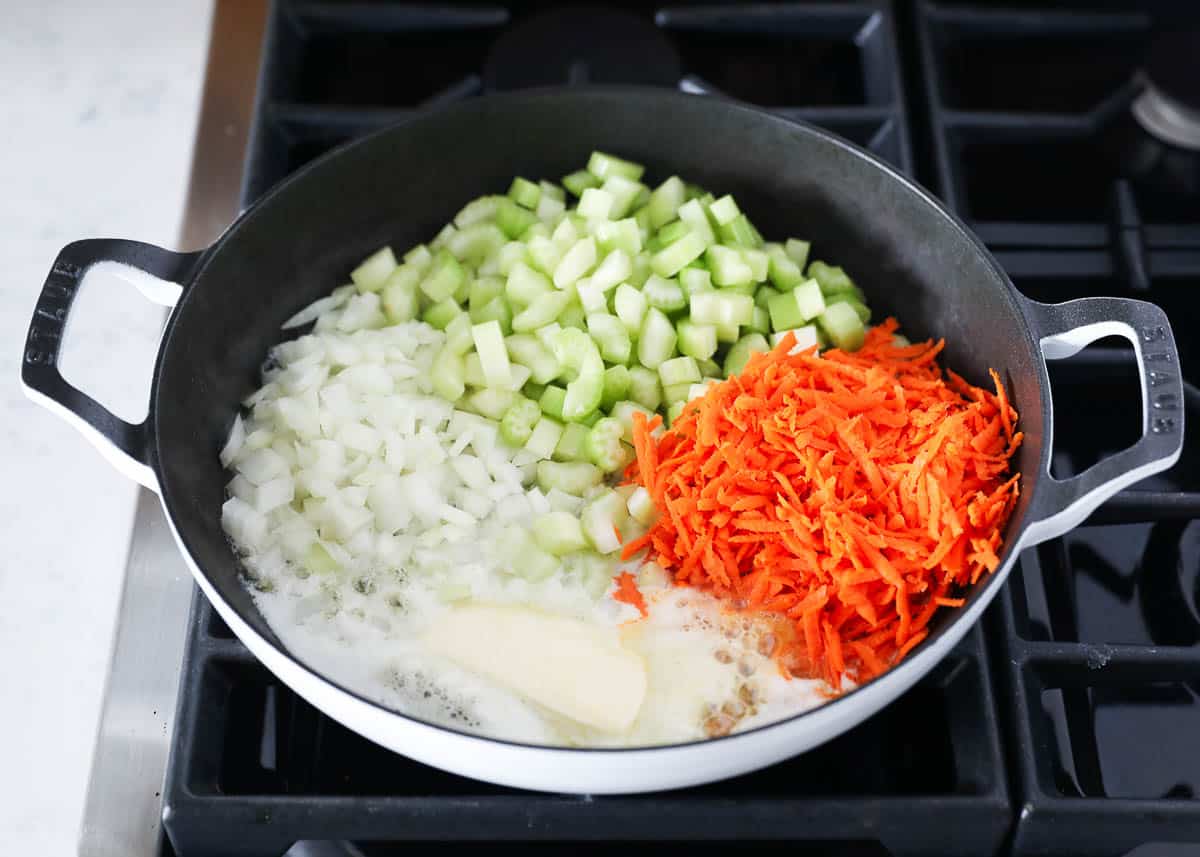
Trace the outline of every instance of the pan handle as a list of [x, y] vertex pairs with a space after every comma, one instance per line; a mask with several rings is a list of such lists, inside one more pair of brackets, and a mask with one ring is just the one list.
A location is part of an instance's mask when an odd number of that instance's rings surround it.
[[87, 270], [98, 264], [112, 264], [114, 273], [135, 285], [150, 301], [172, 307], [183, 291], [179, 283], [188, 275], [201, 253], [176, 253], [145, 243], [115, 239], [94, 239], [75, 242], [62, 249], [49, 272], [33, 313], [22, 358], [21, 382], [26, 396], [72, 423], [119, 471], [152, 490], [157, 490], [157, 482], [152, 465], [151, 415], [138, 425], [121, 420], [93, 398], [68, 383], [57, 368], [71, 307]]
[[[1093, 465], [1084, 472], [1064, 481], [1044, 474], [1022, 543], [1026, 547], [1063, 534], [1079, 524], [1112, 495], [1136, 482], [1172, 466], [1181, 454], [1184, 436], [1183, 382], [1174, 337], [1166, 314], [1158, 306], [1140, 300], [1096, 296], [1052, 305], [1026, 300], [1025, 308], [1046, 360], [1066, 359], [1101, 337], [1113, 335], [1124, 337], [1133, 345], [1138, 363], [1141, 393], [1142, 435], [1132, 446]], [[1046, 431], [1048, 445], [1053, 443], [1052, 420]]]

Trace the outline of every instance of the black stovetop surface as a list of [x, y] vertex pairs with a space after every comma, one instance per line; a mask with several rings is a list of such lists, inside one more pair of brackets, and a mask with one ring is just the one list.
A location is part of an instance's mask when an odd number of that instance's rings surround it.
[[[1027, 551], [985, 621], [914, 690], [857, 729], [808, 754], [733, 780], [664, 794], [600, 798], [531, 794], [449, 775], [376, 747], [305, 704], [254, 660], [198, 595], [195, 600], [164, 802], [165, 853], [182, 855], [406, 854], [448, 843], [467, 853], [510, 840], [536, 851], [606, 852], [653, 840], [656, 852], [772, 851], [838, 855], [1036, 855], [1174, 857], [1200, 851], [1200, 446], [1192, 443], [1177, 467], [1118, 496], [1072, 534]], [[1198, 344], [1189, 334], [1200, 314], [1200, 199], [1179, 192], [1179, 158], [1133, 128], [1125, 110], [1138, 88], [1131, 82], [1155, 30], [1175, 25], [1180, 5], [1090, 3], [1050, 12], [1033, 3], [985, 4], [909, 2], [617, 5], [637, 20], [577, 18], [566, 39], [532, 52], [539, 27], [515, 29], [552, 4], [452, 5], [277, 1], [272, 9], [244, 189], [246, 204], [294, 169], [336, 145], [443, 102], [517, 85], [675, 79], [687, 90], [740, 99], [831, 129], [879, 154], [930, 187], [972, 224], [1025, 295], [1050, 302], [1097, 294], [1143, 297], [1161, 304], [1173, 319], [1186, 375]], [[1113, 400], [1136, 402], [1137, 369], [1130, 351], [1107, 340], [1051, 367], [1059, 443], [1053, 471], [1066, 476], [1131, 443], [1141, 428], [1135, 407], [1114, 418]], [[603, 46], [618, 35], [644, 45], [638, 62], [614, 62]], [[1198, 396], [1189, 386], [1187, 408], [1195, 426]], [[527, 68], [513, 57], [543, 58]]]

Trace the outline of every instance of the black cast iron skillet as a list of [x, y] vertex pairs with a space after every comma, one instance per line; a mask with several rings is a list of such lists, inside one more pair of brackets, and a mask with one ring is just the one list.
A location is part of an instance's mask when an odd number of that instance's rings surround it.
[[[23, 357], [22, 380], [32, 396], [76, 422], [127, 472], [159, 492], [176, 538], [200, 585], [230, 626], [269, 668], [325, 712], [387, 747], [459, 773], [512, 785], [564, 791], [637, 791], [697, 783], [750, 770], [812, 747], [858, 723], [908, 688], [964, 634], [1003, 583], [1018, 549], [1069, 530], [1118, 489], [1174, 463], [1182, 447], [1182, 390], [1170, 326], [1159, 308], [1132, 300], [1096, 298], [1049, 306], [1022, 299], [977, 239], [929, 195], [864, 151], [822, 130], [735, 104], [660, 90], [590, 88], [485, 97], [420, 117], [355, 142], [309, 165], [256, 202], [210, 249], [186, 255], [128, 241], [81, 241], [62, 250], [41, 293]], [[596, 148], [646, 164], [649, 181], [676, 174], [735, 196], [765, 234], [811, 238], [814, 256], [842, 264], [866, 291], [877, 316], [896, 315], [910, 338], [945, 337], [944, 362], [976, 384], [986, 384], [989, 366], [998, 369], [1018, 409], [1026, 438], [1015, 462], [1022, 475], [1020, 501], [1008, 527], [1000, 570], [974, 587], [964, 608], [939, 614], [929, 637], [900, 666], [820, 709], [729, 738], [661, 748], [591, 751], [526, 746], [445, 729], [378, 706], [305, 667], [286, 650], [249, 598], [219, 521], [225, 477], [217, 457], [241, 398], [258, 386], [258, 371], [285, 318], [343, 281], [356, 262], [384, 243], [401, 249], [427, 239], [471, 197], [504, 191], [512, 176], [556, 177], [578, 168]], [[125, 423], [64, 381], [55, 366], [66, 317], [84, 271], [99, 260], [120, 262], [182, 287], [156, 359], [148, 418], [138, 426]], [[1068, 356], [1096, 338], [1116, 334], [1132, 340], [1142, 374], [1143, 435], [1135, 445], [1066, 482], [1049, 477], [1053, 417], [1044, 360]]]

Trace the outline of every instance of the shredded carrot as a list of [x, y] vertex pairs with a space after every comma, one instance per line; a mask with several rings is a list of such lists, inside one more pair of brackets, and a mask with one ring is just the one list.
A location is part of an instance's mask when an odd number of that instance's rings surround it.
[[[788, 643], [775, 648], [782, 673], [825, 678], [836, 692], [846, 678], [860, 683], [890, 668], [929, 635], [928, 624], [938, 609], [960, 607], [965, 588], [998, 567], [1002, 533], [1019, 495], [1019, 474], [1009, 474], [1009, 459], [1022, 441], [1016, 412], [994, 370], [995, 394], [971, 385], [935, 362], [945, 343], [932, 341], [899, 347], [893, 343], [895, 319], [872, 328], [859, 352], [803, 350], [791, 355], [794, 339], [790, 334], [771, 351], [753, 355], [741, 374], [711, 386], [656, 440], [651, 433], [658, 423], [637, 412], [632, 420], [635, 457], [625, 477], [646, 488], [662, 515], [646, 534], [625, 544], [621, 556], [627, 560], [645, 549], [681, 584], [696, 586], [736, 606], [774, 612], [794, 628]], [[645, 608], [631, 574], [620, 575], [616, 599]]]
[[630, 572], [626, 571], [617, 576], [617, 587], [612, 596], [615, 600], [632, 605], [638, 609], [643, 617], [648, 615], [645, 598], [637, 586], [635, 578]]

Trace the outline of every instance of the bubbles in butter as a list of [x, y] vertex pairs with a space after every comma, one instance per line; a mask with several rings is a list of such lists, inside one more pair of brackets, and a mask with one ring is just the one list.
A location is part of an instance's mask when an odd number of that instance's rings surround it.
[[503, 573], [485, 558], [490, 555], [485, 534], [470, 549], [469, 558], [454, 565], [454, 583], [469, 585], [473, 600], [484, 603], [517, 604], [620, 629], [622, 644], [642, 657], [647, 671], [647, 693], [633, 726], [624, 734], [604, 733], [563, 718], [422, 648], [422, 635], [449, 607], [438, 595], [438, 581], [388, 571], [371, 578], [351, 580], [334, 575], [275, 573], [268, 591], [252, 592], [266, 621], [295, 656], [336, 683], [382, 705], [420, 719], [459, 730], [534, 744], [618, 747], [676, 743], [723, 735], [785, 718], [823, 703], [822, 682], [783, 678], [770, 656], [771, 628], [766, 621], [723, 611], [717, 600], [694, 589], [643, 583], [651, 615], [641, 620], [636, 609], [607, 597], [594, 598], [575, 575], [567, 573], [536, 584]]

